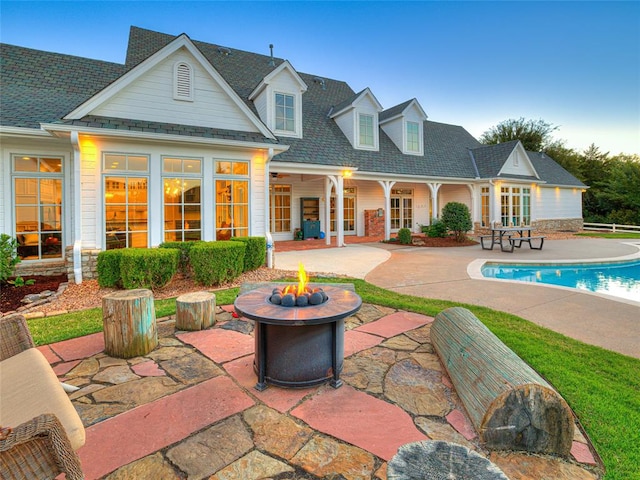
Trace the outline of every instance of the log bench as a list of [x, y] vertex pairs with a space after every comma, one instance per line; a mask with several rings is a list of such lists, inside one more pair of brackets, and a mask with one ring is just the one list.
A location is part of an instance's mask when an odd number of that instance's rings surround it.
[[175, 326], [177, 330], [195, 331], [209, 328], [215, 324], [215, 313], [216, 299], [215, 294], [204, 291], [194, 292], [181, 295], [176, 299], [176, 322]]
[[109, 356], [125, 359], [145, 355], [154, 349], [158, 343], [157, 329], [153, 293], [147, 289], [132, 289], [134, 290], [119, 291], [102, 297], [103, 323], [105, 346], [105, 351]]
[[431, 328], [432, 342], [479, 436], [481, 442], [491, 449], [521, 450], [534, 453], [545, 453], [568, 457], [572, 445], [575, 423], [573, 414], [564, 399], [537, 373], [484, 326], [469, 310], [459, 307], [454, 307], [438, 313]]

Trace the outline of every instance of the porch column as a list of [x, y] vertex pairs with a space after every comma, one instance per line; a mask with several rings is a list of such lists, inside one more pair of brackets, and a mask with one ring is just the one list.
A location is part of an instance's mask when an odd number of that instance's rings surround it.
[[336, 230], [337, 246], [341, 247], [345, 246], [344, 239], [344, 177], [340, 175], [336, 177], [336, 206], [335, 204]]
[[324, 223], [325, 235], [325, 241], [326, 245], [331, 245], [331, 221], [330, 204], [332, 187], [336, 185], [337, 182], [334, 176], [327, 176], [325, 179], [325, 219]]
[[[81, 183], [81, 163], [82, 159], [79, 134], [73, 131], [70, 138], [73, 149], [72, 162], [73, 166], [72, 183], [72, 194], [73, 198], [72, 205], [73, 213], [71, 217], [73, 224], [73, 232], [72, 236], [73, 244], [73, 260], [74, 282], [77, 284], [81, 284], [83, 280], [82, 275], [82, 206]], [[64, 248], [62, 254], [66, 257]], [[67, 193], [66, 198], [70, 198]]]
[[442, 184], [438, 183], [431, 183], [427, 184], [429, 188], [431, 193], [432, 207], [432, 218], [439, 218], [438, 211], [438, 192]]
[[471, 212], [472, 226], [477, 222], [481, 222], [481, 215], [480, 210], [478, 207], [479, 203], [478, 188], [476, 185], [468, 184], [467, 186], [470, 191], [471, 197]]
[[394, 181], [383, 181], [379, 180], [378, 182], [381, 186], [383, 190], [385, 202], [384, 210], [385, 212], [385, 240], [389, 240], [391, 232], [390, 219], [390, 212], [391, 208], [390, 203], [390, 196], [392, 188], [396, 182]]

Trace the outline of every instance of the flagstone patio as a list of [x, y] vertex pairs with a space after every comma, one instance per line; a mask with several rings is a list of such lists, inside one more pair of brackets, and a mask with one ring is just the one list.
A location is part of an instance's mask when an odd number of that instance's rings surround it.
[[125, 360], [105, 356], [102, 333], [39, 347], [63, 381], [81, 388], [70, 396], [86, 427], [87, 441], [79, 453], [87, 479], [256, 479], [260, 478], [289, 479], [343, 478], [348, 479], [386, 479], [386, 465], [402, 444], [427, 439], [457, 442], [489, 458], [512, 479], [600, 479], [602, 470], [587, 439], [577, 431], [570, 459], [510, 452], [488, 452], [479, 445], [477, 435], [430, 342], [431, 317], [365, 304], [357, 314], [346, 320], [344, 372], [340, 375], [345, 384], [337, 390], [327, 385], [295, 391], [271, 386], [262, 392], [255, 390], [256, 376], [253, 370], [254, 341], [251, 322], [231, 317], [232, 306], [218, 307], [216, 326], [199, 332], [176, 332], [173, 318], [158, 319], [160, 345], [146, 356]]

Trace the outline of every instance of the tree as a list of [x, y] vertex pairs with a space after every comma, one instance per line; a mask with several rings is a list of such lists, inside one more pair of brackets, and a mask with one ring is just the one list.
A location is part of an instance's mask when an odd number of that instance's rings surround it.
[[542, 151], [553, 142], [551, 135], [558, 127], [542, 120], [527, 120], [521, 117], [520, 119], [509, 119], [504, 121], [484, 132], [480, 138], [480, 142], [486, 144], [495, 144], [502, 143], [514, 140], [520, 140], [527, 151], [533, 151], [538, 152]]
[[454, 232], [456, 241], [463, 243], [466, 237], [466, 232], [472, 229], [472, 223], [469, 209], [465, 204], [457, 202], [449, 202], [444, 207], [442, 211], [441, 219], [448, 229], [449, 230]]

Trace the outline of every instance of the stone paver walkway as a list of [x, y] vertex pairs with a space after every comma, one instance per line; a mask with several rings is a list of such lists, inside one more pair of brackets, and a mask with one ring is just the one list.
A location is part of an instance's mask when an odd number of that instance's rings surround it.
[[175, 332], [173, 318], [159, 320], [159, 346], [146, 356], [125, 360], [105, 356], [102, 333], [40, 347], [62, 380], [81, 388], [70, 396], [85, 425], [88, 439], [79, 452], [87, 479], [257, 479], [261, 478], [309, 480], [321, 478], [386, 479], [386, 463], [402, 444], [425, 439], [444, 440], [462, 444], [491, 459], [513, 480], [534, 478], [573, 479], [598, 479], [602, 470], [591, 453], [589, 441], [577, 433], [571, 460], [509, 452], [488, 452], [479, 445], [478, 438], [430, 342], [431, 317], [365, 304], [358, 314], [346, 320], [344, 369], [341, 377], [345, 384], [337, 390], [326, 385], [300, 390], [283, 389], [271, 386], [261, 393], [254, 389], [252, 323], [232, 318], [228, 307], [218, 309], [216, 326], [200, 332]]

